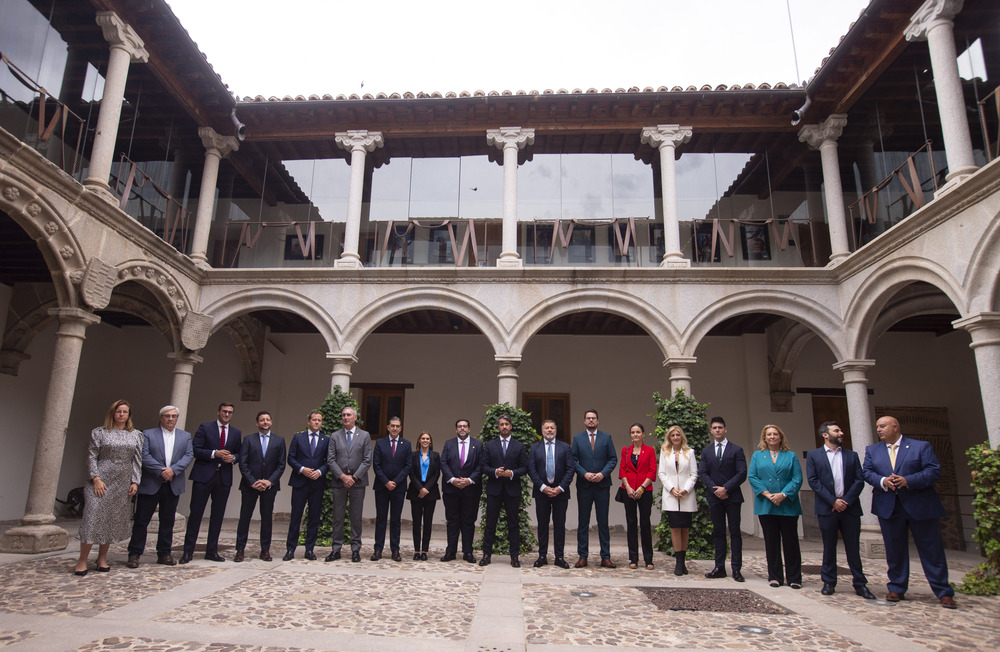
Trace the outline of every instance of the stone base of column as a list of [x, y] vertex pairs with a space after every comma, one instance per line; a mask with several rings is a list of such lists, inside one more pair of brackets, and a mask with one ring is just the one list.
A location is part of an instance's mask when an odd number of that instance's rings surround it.
[[860, 538], [860, 550], [862, 558], [876, 558], [885, 559], [885, 547], [880, 528], [877, 526], [864, 525], [863, 523]]
[[934, 198], [936, 199], [946, 194], [961, 184], [974, 173], [979, 169], [974, 166], [966, 166], [949, 173], [946, 177], [946, 183], [935, 191]]
[[334, 269], [360, 269], [364, 267], [359, 257], [346, 255], [334, 261]]
[[843, 252], [841, 253], [831, 254], [830, 261], [827, 263], [826, 268], [830, 268], [835, 267], [840, 264], [844, 261], [850, 256], [850, 252]]
[[0, 553], [12, 553], [31, 554], [63, 550], [67, 548], [69, 536], [67, 531], [52, 524], [44, 524], [40, 525], [25, 525], [17, 526], [6, 531], [0, 539]]
[[501, 254], [497, 261], [497, 268], [523, 268], [523, 262], [517, 254]]
[[679, 252], [672, 252], [665, 254], [659, 265], [662, 268], [691, 268], [691, 261], [683, 257], [683, 255]]
[[111, 192], [110, 187], [107, 183], [97, 179], [89, 178], [84, 180], [83, 184], [85, 189], [91, 192], [96, 196], [109, 203], [114, 205], [118, 205], [119, 201]]

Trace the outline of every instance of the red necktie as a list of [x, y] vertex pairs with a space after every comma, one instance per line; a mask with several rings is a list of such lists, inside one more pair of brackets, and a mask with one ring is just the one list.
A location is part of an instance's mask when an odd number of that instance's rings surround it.
[[391, 442], [392, 446], [392, 456], [394, 459], [394, 457], [396, 450], [396, 441], [394, 438]]
[[220, 433], [220, 448], [225, 448], [226, 440], [226, 425], [222, 425]]

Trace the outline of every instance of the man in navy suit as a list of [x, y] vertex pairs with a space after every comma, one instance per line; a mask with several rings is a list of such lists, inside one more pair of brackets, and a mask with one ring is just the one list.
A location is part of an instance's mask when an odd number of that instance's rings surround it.
[[855, 451], [842, 448], [844, 433], [836, 422], [826, 421], [819, 426], [819, 435], [824, 439], [824, 445], [807, 453], [806, 476], [815, 498], [815, 511], [822, 534], [823, 550], [821, 573], [823, 595], [833, 595], [837, 581], [837, 549], [838, 535], [843, 537], [846, 558], [853, 577], [854, 591], [864, 599], [876, 599], [867, 586], [867, 580], [863, 572], [860, 550], [860, 540], [862, 508], [860, 502], [860, 497], [864, 484], [859, 456]]
[[731, 550], [731, 565], [734, 581], [745, 582], [741, 572], [742, 562], [741, 511], [744, 498], [740, 486], [747, 478], [747, 463], [743, 448], [727, 440], [727, 428], [723, 417], [711, 418], [710, 429], [713, 439], [711, 443], [703, 449], [699, 465], [699, 475], [705, 487], [712, 521], [715, 552], [715, 568], [706, 574], [707, 578], [726, 578], [725, 564], [726, 552], [726, 524], [728, 519]]
[[386, 528], [388, 522], [391, 555], [392, 561], [401, 562], [400, 547], [401, 515], [405, 500], [412, 448], [410, 442], [401, 437], [402, 425], [399, 417], [391, 417], [387, 426], [388, 436], [376, 441], [373, 451], [373, 467], [376, 479], [374, 488], [376, 509], [374, 552], [370, 559], [375, 562], [381, 558], [385, 542]]
[[445, 509], [447, 533], [447, 548], [441, 561], [451, 561], [456, 558], [459, 535], [461, 533], [463, 557], [466, 562], [475, 564], [476, 560], [472, 552], [475, 529], [475, 522], [478, 515], [482, 488], [480, 482], [481, 477], [480, 460], [483, 445], [481, 441], [470, 436], [470, 422], [466, 419], [457, 419], [456, 424], [456, 437], [445, 442], [441, 455], [442, 487], [442, 498]]
[[943, 608], [956, 609], [953, 588], [949, 585], [947, 564], [940, 527], [940, 519], [946, 513], [934, 487], [941, 474], [940, 465], [929, 443], [903, 437], [897, 420], [889, 415], [877, 420], [876, 429], [881, 441], [867, 447], [863, 468], [864, 480], [873, 487], [872, 512], [878, 516], [885, 546], [888, 568], [887, 601], [897, 602], [905, 598], [909, 577], [909, 534], [913, 536], [925, 575]]
[[261, 522], [260, 526], [261, 560], [271, 562], [270, 551], [273, 507], [276, 495], [280, 488], [280, 478], [284, 471], [286, 463], [286, 450], [283, 438], [271, 432], [272, 420], [268, 411], [260, 411], [256, 419], [258, 432], [243, 439], [239, 462], [242, 477], [240, 485], [241, 497], [241, 510], [237, 530], [235, 563], [244, 561], [246, 544], [253, 512], [259, 497]]
[[176, 509], [180, 495], [185, 489], [184, 472], [193, 459], [191, 436], [188, 432], [175, 428], [180, 411], [176, 407], [168, 404], [159, 411], [160, 427], [143, 431], [142, 467], [131, 539], [128, 546], [127, 567], [136, 568], [145, 546], [148, 526], [154, 512], [159, 507], [159, 523], [157, 545], [157, 563], [171, 566], [176, 564], [171, 552]]
[[483, 556], [479, 563], [480, 567], [490, 564], [501, 506], [504, 510], [507, 522], [510, 559], [511, 567], [520, 568], [519, 556], [520, 546], [519, 515], [520, 511], [521, 485], [520, 479], [527, 473], [527, 457], [524, 445], [512, 436], [512, 423], [508, 415], [500, 415], [497, 422], [500, 437], [485, 444], [481, 470], [485, 478], [487, 501], [486, 520], [483, 539]]
[[553, 527], [555, 565], [567, 569], [570, 565], [564, 560], [565, 523], [570, 493], [570, 486], [575, 473], [570, 444], [556, 440], [557, 426], [553, 420], [544, 420], [541, 427], [543, 440], [530, 447], [528, 455], [528, 474], [532, 481], [538, 527], [538, 557], [533, 566], [537, 568], [547, 564], [550, 517]]
[[308, 560], [316, 560], [314, 549], [322, 512], [322, 501], [326, 483], [327, 460], [329, 437], [320, 432], [324, 418], [319, 411], [311, 411], [307, 418], [307, 430], [295, 434], [288, 450], [288, 464], [291, 469], [289, 484], [292, 488], [290, 521], [286, 543], [286, 552], [282, 561], [292, 561], [298, 543], [301, 521], [306, 506], [308, 503], [308, 518], [304, 557]]
[[571, 450], [577, 475], [578, 509], [579, 518], [578, 529], [578, 554], [577, 569], [588, 566], [590, 519], [592, 508], [596, 516], [600, 545], [601, 567], [616, 568], [610, 557], [610, 533], [608, 521], [610, 502], [611, 475], [618, 461], [611, 435], [598, 429], [599, 417], [597, 410], [587, 410], [584, 416], [585, 430], [574, 436]]
[[191, 561], [204, 512], [210, 497], [212, 502], [205, 554], [207, 560], [221, 562], [226, 560], [218, 553], [218, 541], [226, 511], [226, 507], [233, 480], [233, 467], [237, 462], [242, 440], [241, 431], [230, 425], [234, 412], [233, 403], [223, 402], [218, 407], [218, 419], [214, 422], [201, 423], [193, 438], [194, 461], [189, 475], [192, 481], [191, 503], [180, 564], [185, 564]]

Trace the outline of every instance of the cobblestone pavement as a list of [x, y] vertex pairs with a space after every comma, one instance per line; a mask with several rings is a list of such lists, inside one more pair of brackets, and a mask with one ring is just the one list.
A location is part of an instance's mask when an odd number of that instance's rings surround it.
[[[111, 572], [74, 577], [75, 540], [65, 552], [34, 556], [0, 555], [0, 650], [255, 651], [297, 650], [561, 650], [583, 647], [595, 651], [628, 649], [913, 651], [1000, 650], [1000, 598], [957, 595], [958, 611], [942, 610], [915, 564], [908, 598], [898, 605], [856, 597], [847, 579], [833, 596], [821, 596], [819, 576], [806, 573], [803, 590], [768, 587], [761, 541], [745, 537], [745, 584], [704, 578], [712, 562], [692, 561], [689, 576], [673, 576], [673, 559], [657, 552], [654, 570], [628, 569], [623, 537], [613, 537], [614, 570], [592, 565], [584, 569], [532, 568], [533, 554], [522, 557], [523, 568], [513, 569], [501, 555], [485, 568], [460, 560], [442, 564], [443, 540], [435, 540], [427, 562], [414, 561], [404, 547], [404, 562], [369, 562], [370, 545], [362, 549], [362, 563], [321, 561], [330, 549], [317, 549], [318, 561], [296, 560], [267, 562], [257, 559], [258, 548], [249, 546], [246, 563], [232, 563], [232, 539], [222, 542], [226, 563], [209, 562], [196, 555], [192, 563], [174, 568], [155, 564], [155, 555], [147, 553], [138, 569], [125, 568], [125, 545], [112, 546]], [[785, 608], [786, 614], [680, 610], [660, 612], [642, 588], [744, 589]], [[885, 561], [864, 560], [872, 591], [884, 596]], [[948, 551], [953, 582], [977, 562], [975, 555]], [[802, 540], [804, 565], [819, 567], [820, 548], [817, 541]], [[223, 537], [231, 537], [234, 524], [228, 524]]]

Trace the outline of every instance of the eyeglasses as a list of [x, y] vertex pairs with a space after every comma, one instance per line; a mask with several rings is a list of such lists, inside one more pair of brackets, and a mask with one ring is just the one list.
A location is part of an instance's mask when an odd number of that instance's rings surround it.
[[179, 418], [179, 414], [164, 414], [163, 417], [169, 419], [175, 419]]
[[231, 415], [235, 412], [232, 410], [221, 410], [220, 413], [226, 415]]

